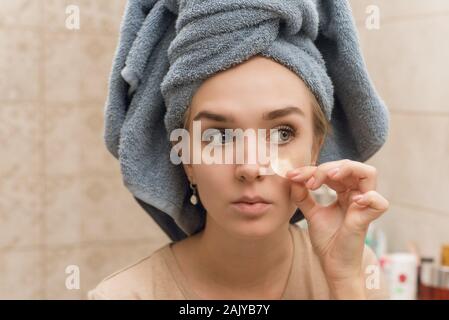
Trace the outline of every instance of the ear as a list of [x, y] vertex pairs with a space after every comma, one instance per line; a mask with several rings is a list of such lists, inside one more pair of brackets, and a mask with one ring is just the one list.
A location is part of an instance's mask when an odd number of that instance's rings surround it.
[[195, 184], [195, 182], [193, 178], [193, 169], [192, 164], [184, 164], [183, 162], [183, 167], [186, 174], [188, 178], [191, 183]]
[[[193, 168], [191, 163], [186, 164], [183, 162], [182, 161], [183, 168], [190, 182], [194, 183], [193, 174]], [[176, 143], [173, 141], [171, 141], [172, 147], [175, 146]], [[179, 151], [179, 156], [183, 157], [182, 156], [182, 150]]]

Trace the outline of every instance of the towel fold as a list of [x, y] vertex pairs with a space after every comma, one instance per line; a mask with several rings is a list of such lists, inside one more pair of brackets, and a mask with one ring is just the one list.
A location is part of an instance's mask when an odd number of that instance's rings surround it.
[[[109, 83], [109, 93], [105, 108], [105, 142], [108, 149], [120, 162], [124, 183], [139, 203], [173, 241], [180, 240], [201, 230], [205, 222], [205, 209], [200, 205], [195, 206], [189, 203], [190, 192], [188, 180], [181, 165], [173, 165], [170, 160], [170, 134], [174, 129], [182, 127], [183, 116], [195, 92], [205, 79], [244, 61], [257, 54], [273, 59], [294, 71], [312, 91], [332, 126], [333, 135], [327, 137], [317, 162], [322, 163], [346, 158], [364, 162], [370, 158], [385, 143], [388, 133], [389, 117], [387, 109], [371, 82], [362, 56], [350, 7], [346, 0], [128, 0], [121, 27], [119, 42], [115, 55]], [[291, 221], [296, 222], [302, 215], [299, 209]]]

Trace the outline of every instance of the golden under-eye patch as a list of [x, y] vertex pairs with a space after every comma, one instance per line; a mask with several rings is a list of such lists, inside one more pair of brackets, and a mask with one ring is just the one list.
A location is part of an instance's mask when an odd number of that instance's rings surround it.
[[291, 153], [283, 154], [281, 158], [280, 156], [270, 160], [270, 167], [261, 167], [259, 171], [260, 175], [267, 175], [276, 174], [282, 177], [287, 178], [287, 172], [293, 169], [298, 168], [304, 166], [310, 165], [311, 157], [309, 153], [303, 154], [294, 153], [290, 152]]
[[271, 167], [276, 174], [283, 177], [286, 177], [287, 172], [295, 168], [291, 161], [288, 159], [283, 159], [279, 158], [276, 160], [271, 162]]

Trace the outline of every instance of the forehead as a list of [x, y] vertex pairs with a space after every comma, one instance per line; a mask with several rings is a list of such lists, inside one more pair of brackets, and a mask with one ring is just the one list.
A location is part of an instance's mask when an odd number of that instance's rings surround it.
[[201, 111], [206, 110], [217, 112], [219, 111], [242, 116], [246, 114], [253, 117], [286, 106], [296, 106], [301, 108], [307, 118], [311, 116], [311, 109], [316, 99], [300, 77], [283, 65], [265, 57], [255, 56], [245, 62], [214, 75], [203, 82], [192, 98], [191, 106], [193, 115]]

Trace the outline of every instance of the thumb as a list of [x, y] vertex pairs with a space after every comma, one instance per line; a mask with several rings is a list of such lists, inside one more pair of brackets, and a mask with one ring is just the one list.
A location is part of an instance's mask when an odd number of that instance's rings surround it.
[[306, 219], [310, 220], [313, 214], [314, 208], [318, 205], [317, 203], [311, 194], [308, 188], [306, 187], [304, 182], [291, 182], [291, 189], [290, 196], [291, 194], [291, 199], [296, 206], [300, 209]]

